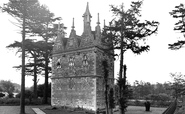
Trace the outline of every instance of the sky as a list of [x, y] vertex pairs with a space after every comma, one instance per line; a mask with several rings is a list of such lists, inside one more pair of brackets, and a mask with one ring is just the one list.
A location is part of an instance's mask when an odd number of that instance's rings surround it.
[[[169, 50], [168, 48], [168, 44], [176, 42], [180, 38], [182, 38], [182, 34], [178, 32], [173, 30], [174, 23], [178, 21], [170, 16], [169, 12], [173, 10], [175, 7], [181, 3], [185, 4], [185, 0], [144, 0], [143, 4], [141, 9], [142, 19], [151, 21], [154, 20], [159, 22], [160, 24], [158, 29], [158, 33], [153, 35], [147, 39], [147, 44], [150, 45], [150, 52], [145, 52], [140, 55], [134, 55], [131, 51], [127, 51], [124, 56], [124, 62], [127, 66], [127, 76], [128, 82], [132, 84], [136, 80], [141, 80], [145, 82], [156, 83], [156, 82], [163, 83], [171, 80], [170, 73], [180, 72], [185, 75], [184, 65], [185, 67], [185, 49], [181, 49], [177, 51]], [[92, 30], [95, 30], [97, 19], [97, 12], [100, 16], [100, 26], [103, 27], [103, 20], [106, 19], [106, 25], [113, 19], [112, 14], [110, 10], [110, 5], [120, 5], [124, 3], [125, 8], [129, 8], [131, 0], [76, 0], [38, 0], [43, 4], [47, 5], [51, 12], [53, 12], [57, 16], [63, 17], [61, 22], [67, 27], [67, 36], [69, 36], [72, 24], [72, 18], [76, 19], [75, 20], [75, 29], [77, 34], [81, 35], [83, 31], [83, 20], [82, 16], [86, 8], [87, 2], [89, 2], [89, 6], [90, 12], [92, 16], [91, 23]], [[21, 64], [21, 59], [18, 53], [16, 56], [16, 50], [12, 49], [7, 49], [6, 46], [16, 41], [21, 41], [22, 38], [20, 33], [18, 33], [20, 29], [11, 23], [16, 21], [12, 17], [5, 13], [0, 12], [0, 32], [1, 30], [0, 53], [1, 53], [0, 58], [1, 63], [0, 70], [1, 68], [0, 80], [9, 80], [15, 83], [21, 84], [21, 72], [12, 67]], [[26, 76], [26, 88], [33, 85], [32, 77]], [[119, 70], [119, 60], [115, 60], [115, 76], [116, 78]], [[0, 5], [8, 2], [8, 0], [1, 0]], [[39, 83], [43, 83], [43, 77], [40, 77]]]

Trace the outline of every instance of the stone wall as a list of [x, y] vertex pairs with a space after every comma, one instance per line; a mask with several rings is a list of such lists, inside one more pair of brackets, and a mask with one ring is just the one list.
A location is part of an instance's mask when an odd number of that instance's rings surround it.
[[98, 77], [97, 76], [96, 87], [97, 85], [96, 93], [97, 99], [96, 97], [97, 104], [96, 102], [97, 106], [97, 110], [98, 108], [101, 109], [105, 108], [105, 84], [104, 80], [103, 76], [104, 78], [104, 73], [102, 63], [105, 59], [106, 60], [108, 64], [109, 73], [108, 80], [108, 84], [110, 85], [109, 87], [110, 89], [112, 85], [113, 87], [114, 81], [114, 62], [113, 58], [110, 57], [112, 56], [109, 56], [106, 54], [101, 50], [97, 48], [96, 51], [96, 74]]
[[88, 109], [96, 110], [96, 103], [95, 99], [96, 93], [96, 78], [84, 77], [80, 77], [82, 78], [61, 78], [57, 79], [57, 78], [52, 79], [52, 106], [61, 106], [78, 107], [82, 107]]
[[108, 55], [104, 54], [102, 50], [95, 47], [94, 48], [84, 49], [82, 50], [66, 52], [58, 54], [53, 55], [52, 64], [52, 96], [51, 103], [52, 101], [52, 106], [57, 106], [82, 107], [88, 109], [90, 109], [96, 111], [98, 108], [101, 109], [105, 108], [105, 96], [104, 89], [105, 85], [103, 77], [104, 75], [103, 71], [102, 62], [103, 60], [107, 60], [107, 61], [109, 68], [109, 74], [108, 78], [109, 78], [108, 84], [112, 85], [114, 81], [111, 81], [114, 76], [114, 71], [113, 73], [114, 67], [113, 60]]
[[105, 98], [104, 87], [104, 83], [103, 78], [97, 78], [96, 85], [97, 89], [96, 87], [96, 107], [97, 109], [101, 109], [105, 108]]
[[94, 75], [95, 70], [94, 67], [95, 59], [94, 54], [92, 49], [88, 50], [85, 50], [77, 52], [65, 53], [60, 54], [56, 55], [53, 56], [52, 63], [52, 69], [53, 77], [62, 77], [79, 76], [87, 76]]
[[103, 60], [106, 60], [108, 64], [109, 74], [108, 78], [114, 78], [114, 58], [110, 56], [109, 56], [101, 50], [99, 49], [97, 49], [96, 52], [96, 75], [103, 77], [104, 75], [102, 63]]
[[64, 53], [58, 54], [53, 56], [52, 69], [52, 74], [53, 72], [52, 79], [52, 106], [57, 106], [82, 107], [88, 109], [96, 110], [96, 78], [92, 77], [95, 73], [94, 69], [95, 67], [95, 58], [94, 54], [93, 49], [87, 49], [85, 50], [76, 52]]

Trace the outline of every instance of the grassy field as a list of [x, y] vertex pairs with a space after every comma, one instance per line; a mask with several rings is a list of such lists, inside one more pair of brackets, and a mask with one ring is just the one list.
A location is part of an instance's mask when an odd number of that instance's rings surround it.
[[[162, 114], [162, 112], [164, 112], [166, 108], [160, 108], [152, 107], [150, 108], [150, 112], [146, 112], [145, 109], [145, 107], [137, 106], [129, 106], [127, 109], [127, 110], [126, 114]], [[119, 113], [115, 113], [113, 114], [117, 114]]]
[[[129, 106], [127, 109], [127, 110], [126, 114], [162, 114], [162, 112], [164, 112], [166, 108], [160, 108], [152, 107], [150, 108], [150, 112], [146, 112], [145, 109], [145, 107], [137, 106]], [[61, 109], [57, 109], [55, 110], [42, 110], [47, 114], [83, 114], [85, 113], [77, 112], [70, 112], [66, 110]], [[119, 112], [114, 112], [114, 114], [119, 114]]]

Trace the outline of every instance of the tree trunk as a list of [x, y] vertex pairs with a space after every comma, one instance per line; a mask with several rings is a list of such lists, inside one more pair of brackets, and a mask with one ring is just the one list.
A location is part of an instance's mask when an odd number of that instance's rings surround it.
[[26, 3], [24, 0], [23, 3], [24, 1], [23, 6], [24, 9], [23, 14], [23, 23], [22, 38], [22, 70], [21, 85], [21, 92], [20, 107], [20, 114], [25, 114], [25, 43], [24, 45], [25, 41], [25, 19], [26, 7]]
[[110, 113], [109, 112], [108, 107], [108, 95], [107, 97], [108, 93], [108, 69], [107, 71], [108, 67], [108, 64], [106, 60], [105, 60], [103, 61], [102, 62], [102, 63], [104, 74], [105, 90], [105, 98], [106, 110], [106, 114]]
[[113, 114], [113, 109], [111, 107], [109, 110], [109, 114]]
[[34, 98], [37, 98], [37, 59], [35, 55], [34, 58]]
[[46, 35], [45, 44], [46, 42], [45, 53], [44, 57], [45, 59], [45, 79], [44, 92], [44, 104], [47, 104], [48, 103], [48, 99], [47, 101], [48, 97], [48, 62], [49, 64], [48, 58], [49, 60], [48, 55], [47, 47], [48, 39], [48, 26], [49, 22], [47, 22]]
[[[121, 27], [121, 40], [120, 53], [120, 57], [121, 55], [120, 60], [120, 68], [119, 75], [120, 81], [123, 77], [123, 73], [122, 75], [123, 71], [123, 56], [124, 52], [123, 47], [123, 13], [121, 19], [122, 20]], [[119, 88], [119, 93], [120, 97], [119, 98], [119, 102], [120, 114], [124, 114], [124, 109], [122, 109], [121, 104], [121, 100], [123, 96], [122, 89], [121, 85]], [[123, 4], [122, 6], [122, 13], [123, 11]]]
[[46, 51], [45, 58], [45, 79], [44, 92], [44, 104], [47, 104], [48, 102], [47, 97], [48, 99], [48, 54]]
[[[105, 96], [106, 108], [106, 114], [110, 114], [109, 113], [108, 100], [108, 96], [107, 98], [108, 92], [108, 85], [106, 84]], [[106, 83], [107, 83], [107, 82], [106, 81]]]

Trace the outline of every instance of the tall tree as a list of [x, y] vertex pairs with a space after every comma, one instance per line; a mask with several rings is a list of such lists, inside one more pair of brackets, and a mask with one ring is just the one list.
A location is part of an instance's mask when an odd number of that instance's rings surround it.
[[[185, 5], [183, 4], [179, 4], [181, 5], [175, 6], [175, 9], [170, 12], [170, 15], [174, 17], [172, 18], [177, 18], [178, 20], [179, 21], [175, 23], [175, 25], [174, 30], [176, 31], [180, 31], [180, 33], [182, 33], [185, 39], [185, 33], [184, 35], [185, 31]], [[180, 40], [172, 44], [169, 44], [169, 49], [174, 50], [176, 50], [182, 48], [185, 43], [185, 40]]]
[[[25, 67], [26, 67], [25, 72], [26, 72], [25, 74], [29, 76], [33, 76], [34, 77], [33, 82], [34, 80], [34, 97], [37, 98], [37, 75], [41, 73], [44, 68], [43, 69], [44, 65], [44, 61], [42, 55], [43, 51], [41, 46], [42, 46], [42, 42], [36, 41], [32, 39], [26, 39], [25, 42], [25, 52], [27, 59], [30, 62], [28, 63], [27, 63]], [[22, 52], [22, 42], [15, 41], [14, 43], [7, 46], [7, 48], [15, 48], [17, 49], [17, 53]], [[18, 65], [20, 66], [16, 66], [13, 68], [21, 69], [22, 67], [22, 65]], [[53, 44], [50, 45], [50, 50], [52, 50], [52, 46]]]
[[[37, 1], [39, 0], [20, 0], [15, 2], [12, 0], [10, 0], [9, 3], [5, 4], [4, 5], [4, 6], [0, 8], [5, 12], [6, 12], [12, 16], [17, 20], [18, 24], [16, 24], [17, 26], [21, 28], [23, 26], [20, 26], [22, 21], [23, 21], [23, 9], [22, 11], [23, 3], [27, 2], [26, 3], [26, 9], [24, 10], [25, 14], [25, 25], [27, 36], [39, 36], [43, 38], [43, 40], [39, 42], [43, 43], [41, 44], [42, 48], [40, 49], [44, 50], [42, 54], [42, 56], [44, 57], [45, 65], [45, 69], [44, 67], [45, 73], [45, 88], [44, 103], [47, 103], [48, 84], [48, 73], [49, 66], [48, 68], [49, 62], [49, 57], [51, 53], [51, 50], [49, 49], [47, 44], [52, 43], [54, 38], [56, 35], [57, 28], [54, 23], [55, 22], [61, 20], [61, 18], [59, 17], [55, 17], [53, 13], [51, 13], [47, 7], [48, 6], [42, 5]], [[62, 23], [61, 25], [63, 25]]]
[[180, 73], [176, 74], [178, 73], [170, 73], [170, 75], [173, 79], [173, 83], [172, 81], [170, 89], [173, 90], [173, 95], [175, 98], [179, 98], [180, 96], [185, 94], [185, 75], [184, 75]]
[[[41, 10], [41, 16], [35, 19], [37, 19], [37, 24], [33, 26], [32, 27], [29, 32], [34, 33], [36, 33], [34, 34], [43, 38], [44, 39], [39, 42], [42, 42], [42, 48], [41, 48], [43, 51], [42, 56], [44, 57], [45, 65], [44, 69], [45, 71], [45, 78], [44, 99], [44, 103], [47, 104], [48, 92], [48, 83], [49, 69], [49, 61], [50, 63], [49, 57], [51, 57], [52, 49], [49, 44], [53, 44], [53, 39], [56, 37], [57, 33], [56, 35], [57, 28], [56, 24], [53, 23], [62, 19], [59, 17], [54, 17], [54, 14], [50, 12], [48, 8], [45, 6], [41, 7], [45, 10]], [[65, 29], [65, 28], [63, 24], [58, 25], [63, 27], [60, 27]], [[62, 32], [64, 32], [63, 29]]]
[[[142, 3], [142, 1], [137, 1], [139, 2], [133, 2], [132, 1], [131, 6], [128, 10], [124, 10], [123, 4], [122, 3], [121, 7], [118, 7], [111, 5], [111, 10], [113, 13], [115, 18], [111, 21], [109, 26], [105, 26], [103, 33], [104, 39], [108, 44], [112, 44], [108, 42], [113, 42], [113, 46], [110, 46], [111, 48], [120, 50], [120, 64], [119, 79], [121, 82], [125, 81], [123, 74], [124, 56], [123, 56], [126, 51], [130, 49], [133, 53], [137, 54], [141, 54], [142, 52], [150, 50], [149, 49], [149, 45], [142, 45], [138, 42], [145, 42], [146, 37], [147, 37], [157, 32], [158, 26], [159, 23], [154, 21], [149, 21], [141, 22], [139, 19], [139, 17], [141, 17], [140, 10]], [[120, 94], [119, 99], [120, 113], [123, 114], [124, 114], [126, 109], [125, 105], [123, 105], [125, 101], [123, 100], [124, 94], [121, 89], [123, 87], [118, 87], [120, 88], [119, 90]], [[119, 84], [123, 86], [124, 89], [125, 85], [125, 84]]]
[[29, 16], [28, 10], [30, 7], [33, 8], [32, 6], [34, 6], [36, 4], [37, 0], [9, 0], [9, 2], [2, 7], [0, 7], [0, 9], [4, 12], [6, 12], [17, 20], [22, 29], [22, 58], [22, 68], [21, 85], [21, 100], [20, 104], [21, 102], [20, 109], [21, 107], [20, 113], [23, 114], [25, 113], [25, 94], [24, 96], [25, 90], [25, 48], [24, 43], [26, 35], [25, 30], [26, 32], [26, 23]]

